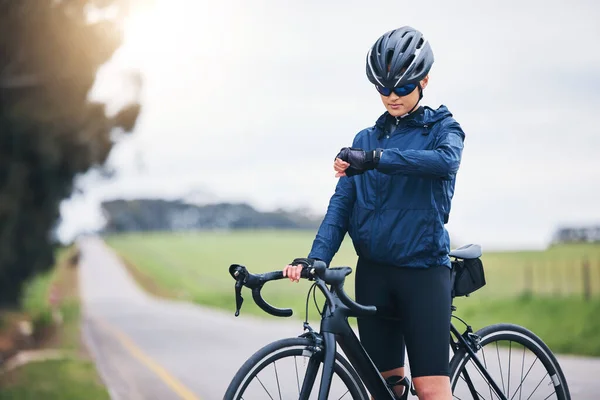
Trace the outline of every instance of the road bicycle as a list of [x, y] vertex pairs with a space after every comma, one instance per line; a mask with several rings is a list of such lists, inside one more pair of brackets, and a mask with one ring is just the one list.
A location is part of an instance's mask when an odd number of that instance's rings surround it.
[[[306, 318], [303, 333], [297, 337], [282, 339], [266, 345], [249, 358], [235, 374], [224, 396], [225, 400], [284, 399], [350, 399], [405, 400], [410, 394], [418, 395], [408, 377], [383, 379], [348, 322], [349, 317], [395, 318], [395, 316], [373, 306], [359, 304], [350, 298], [344, 290], [345, 277], [353, 271], [350, 267], [328, 267], [322, 262], [316, 261], [313, 267], [303, 269], [301, 277], [313, 282], [307, 297], [307, 314], [310, 294], [318, 288], [325, 298], [319, 330], [313, 330]], [[545, 343], [532, 332], [521, 326], [510, 324], [496, 324], [485, 327], [475, 332], [462, 318], [451, 316], [466, 326], [463, 334], [451, 323], [450, 358], [449, 372], [452, 391], [454, 399], [543, 400], [551, 399], [570, 400], [570, 395], [566, 379], [557, 360]], [[467, 245], [451, 252], [452, 261], [453, 297], [466, 296], [485, 285], [480, 245]], [[233, 264], [228, 269], [235, 281], [236, 309], [235, 315], [238, 316], [243, 302], [241, 291], [243, 286], [251, 289], [254, 302], [264, 311], [277, 317], [290, 317], [293, 310], [273, 307], [262, 298], [261, 289], [265, 283], [284, 278], [281, 271], [253, 275], [243, 265]], [[398, 398], [393, 391], [395, 385], [404, 385], [404, 394]], [[456, 306], [452, 305], [452, 312], [456, 311]]]

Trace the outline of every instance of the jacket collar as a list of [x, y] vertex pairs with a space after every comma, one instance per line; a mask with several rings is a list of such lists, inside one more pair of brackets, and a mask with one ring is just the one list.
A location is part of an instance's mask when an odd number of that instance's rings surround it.
[[442, 105], [436, 110], [435, 110], [427, 106], [421, 106], [411, 114], [403, 118], [397, 118], [390, 115], [387, 111], [378, 118], [375, 125], [379, 130], [384, 131], [386, 124], [386, 122], [396, 124], [399, 126], [403, 125], [422, 126], [431, 125], [452, 115], [446, 106]]

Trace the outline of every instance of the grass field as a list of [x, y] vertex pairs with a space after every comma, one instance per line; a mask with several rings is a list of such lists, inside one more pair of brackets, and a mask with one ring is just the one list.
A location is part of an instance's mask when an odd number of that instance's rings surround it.
[[[27, 285], [22, 302], [24, 312], [34, 324], [36, 331], [44, 333], [38, 340], [38, 346], [44, 349], [58, 349], [65, 353], [65, 359], [49, 359], [45, 361], [32, 362], [0, 375], [0, 400], [11, 399], [80, 400], [108, 400], [109, 396], [98, 376], [93, 363], [87, 355], [80, 338], [80, 314], [77, 269], [69, 263], [70, 251], [62, 250], [57, 257], [57, 266], [45, 274], [37, 276]], [[59, 309], [62, 315], [63, 321], [61, 325], [55, 326], [52, 319], [52, 310], [48, 302], [48, 294], [53, 286], [60, 295]]]
[[[294, 258], [306, 256], [311, 244], [310, 234], [302, 231], [258, 231], [246, 232], [171, 235], [167, 234], [129, 235], [107, 237], [107, 243], [117, 250], [134, 271], [136, 277], [149, 291], [162, 296], [181, 299], [234, 311], [235, 306], [234, 283], [228, 272], [229, 265], [235, 263], [244, 265], [252, 272], [257, 273], [281, 269]], [[292, 283], [288, 282], [272, 282], [263, 289], [264, 298], [275, 306], [292, 308], [295, 314], [304, 317], [307, 291], [309, 287], [308, 282]], [[334, 262], [338, 265], [354, 265], [357, 259], [349, 243], [344, 243]], [[243, 291], [244, 301], [242, 312], [264, 316], [264, 312], [254, 305], [250, 292]], [[350, 274], [346, 289], [353, 294], [354, 274]]]
[[[456, 315], [463, 317], [476, 329], [490, 323], [503, 322], [519, 323], [536, 332], [556, 351], [578, 354], [600, 355], [600, 307], [600, 245], [570, 245], [555, 247], [543, 252], [523, 252], [485, 253], [483, 258], [488, 285], [468, 298], [456, 299], [455, 303], [459, 308]], [[280, 269], [293, 258], [306, 255], [312, 243], [314, 232], [294, 231], [236, 231], [177, 234], [151, 234], [119, 235], [108, 237], [107, 241], [127, 262], [131, 271], [146, 289], [157, 295], [191, 301], [224, 309], [234, 313], [233, 281], [227, 271], [231, 263], [245, 264], [251, 272], [264, 272]], [[303, 319], [307, 292], [309, 285], [305, 280], [297, 284], [286, 282], [274, 282], [264, 288], [264, 297], [275, 306], [293, 308], [296, 315]], [[356, 256], [349, 240], [345, 240], [331, 265], [356, 265]], [[588, 258], [589, 285], [592, 298], [587, 302], [583, 300], [582, 262]], [[245, 291], [245, 300], [242, 312], [266, 315], [253, 304], [249, 291]], [[348, 293], [353, 295], [354, 277], [352, 273], [346, 286]], [[567, 332], [556, 329], [556, 321], [560, 321], [560, 327], [570, 327]], [[311, 321], [316, 321], [316, 314], [312, 311]]]

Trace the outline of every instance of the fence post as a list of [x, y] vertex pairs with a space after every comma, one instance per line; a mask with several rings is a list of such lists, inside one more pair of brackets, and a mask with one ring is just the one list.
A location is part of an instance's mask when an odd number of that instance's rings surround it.
[[583, 290], [584, 300], [589, 301], [591, 297], [591, 285], [590, 268], [590, 264], [588, 259], [584, 257], [582, 264], [582, 276]]
[[524, 272], [524, 294], [527, 295], [532, 295], [533, 291], [533, 274], [531, 262], [527, 262], [525, 265]]
[[600, 259], [598, 259], [597, 264], [597, 269], [598, 275], [597, 273], [596, 285], [594, 286], [595, 292], [593, 293], [597, 295], [600, 294]]
[[565, 296], [569, 296], [570, 292], [569, 277], [569, 272], [575, 273], [570, 271], [569, 268], [573, 269], [573, 270], [577, 268], [577, 262], [570, 264], [569, 261], [565, 261], [565, 263], [561, 267], [560, 281], [561, 287], [561, 293]]
[[547, 267], [543, 261], [537, 269], [537, 294], [543, 295], [547, 295], [548, 294], [547, 283]]
[[600, 294], [600, 259], [598, 259], [597, 264], [597, 270], [596, 283], [593, 287], [594, 291], [595, 289], [594, 294], [596, 295]]
[[557, 295], [561, 295], [562, 293], [562, 284], [561, 286], [562, 280], [561, 274], [562, 270], [562, 260], [556, 264], [556, 268], [552, 271], [552, 279], [554, 294]]

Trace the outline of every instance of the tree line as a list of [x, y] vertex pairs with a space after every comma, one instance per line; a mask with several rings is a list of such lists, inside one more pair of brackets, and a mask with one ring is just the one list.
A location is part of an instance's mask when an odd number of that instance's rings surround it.
[[564, 227], [558, 229], [555, 233], [553, 239], [553, 244], [564, 243], [600, 243], [600, 224], [595, 226]]
[[270, 212], [262, 212], [245, 203], [219, 203], [203, 205], [194, 205], [181, 200], [147, 199], [140, 199], [128, 200], [119, 199], [102, 202], [101, 208], [106, 221], [101, 233], [105, 234], [127, 232], [164, 231], [182, 231], [228, 229], [317, 229], [323, 217], [312, 216], [300, 211], [292, 211], [278, 210]]

